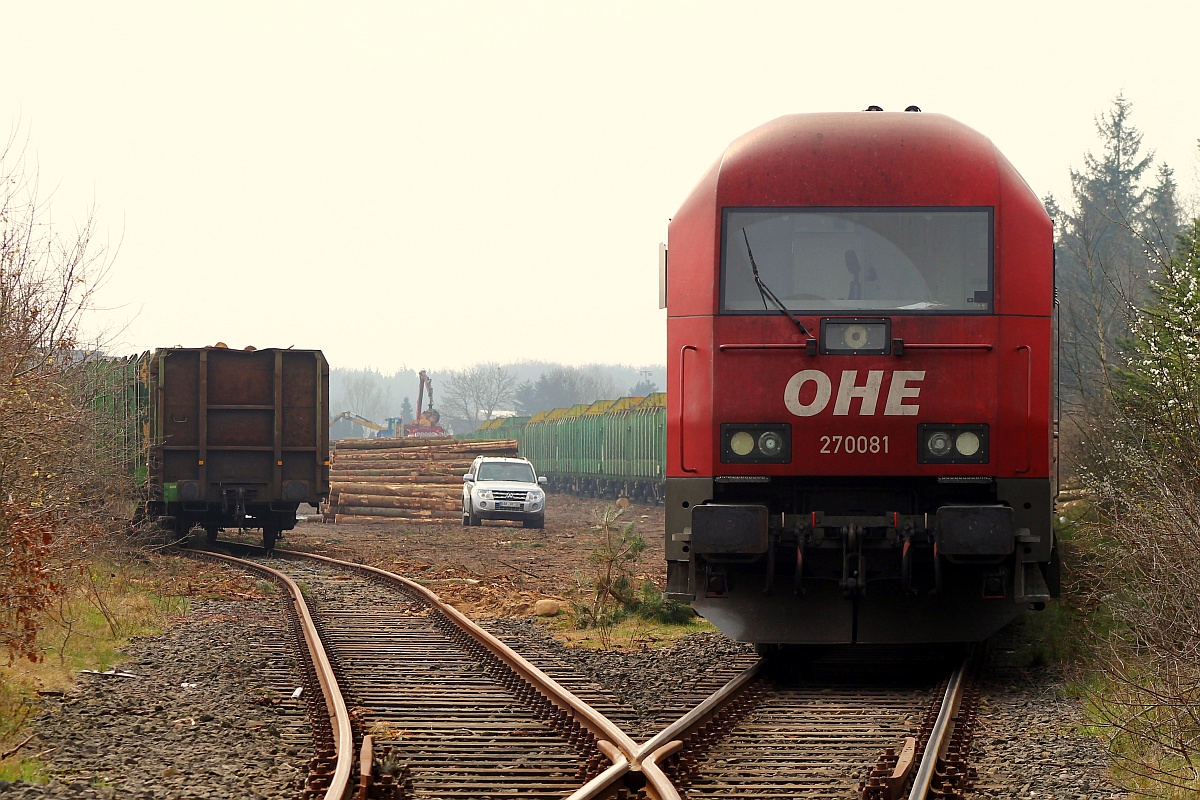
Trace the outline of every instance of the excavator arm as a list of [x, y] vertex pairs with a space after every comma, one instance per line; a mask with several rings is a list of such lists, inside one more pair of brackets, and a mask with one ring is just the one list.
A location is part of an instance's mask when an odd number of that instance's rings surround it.
[[377, 431], [387, 430], [387, 426], [378, 424], [361, 416], [348, 411], [344, 411], [332, 418], [329, 424], [330, 427], [342, 419], [347, 419], [366, 428]]
[[[413, 422], [405, 427], [404, 436], [437, 435], [445, 435], [445, 431], [439, 426], [440, 418], [440, 413], [433, 408], [434, 398], [432, 381], [425, 370], [420, 370], [419, 375], [419, 382], [418, 399], [415, 418]], [[423, 405], [426, 393], [428, 394], [428, 409]]]

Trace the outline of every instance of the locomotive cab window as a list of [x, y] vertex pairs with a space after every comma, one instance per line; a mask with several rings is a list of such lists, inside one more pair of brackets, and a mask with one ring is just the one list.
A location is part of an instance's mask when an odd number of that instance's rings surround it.
[[793, 312], [991, 313], [993, 293], [992, 258], [992, 208], [772, 209], [725, 209], [722, 230], [721, 312], [726, 313], [780, 313], [771, 295]]

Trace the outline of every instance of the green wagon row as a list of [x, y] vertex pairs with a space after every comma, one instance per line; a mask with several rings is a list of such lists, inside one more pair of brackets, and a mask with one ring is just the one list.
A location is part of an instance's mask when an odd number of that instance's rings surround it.
[[533, 462], [539, 474], [547, 476], [550, 490], [611, 499], [626, 497], [643, 502], [662, 502], [666, 444], [666, 393], [655, 393], [644, 397], [626, 397], [540, 412], [532, 417], [511, 417], [488, 420], [471, 434], [472, 438], [517, 440], [520, 454]]

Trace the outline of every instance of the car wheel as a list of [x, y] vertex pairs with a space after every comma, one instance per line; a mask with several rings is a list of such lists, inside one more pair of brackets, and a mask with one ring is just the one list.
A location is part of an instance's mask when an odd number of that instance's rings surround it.
[[481, 526], [481, 519], [475, 512], [473, 504], [468, 504], [468, 510], [469, 526]]
[[462, 526], [470, 526], [470, 521], [469, 514], [467, 504], [464, 502], [462, 510]]
[[534, 518], [523, 520], [523, 526], [526, 528], [535, 528], [540, 529], [544, 528], [544, 514]]

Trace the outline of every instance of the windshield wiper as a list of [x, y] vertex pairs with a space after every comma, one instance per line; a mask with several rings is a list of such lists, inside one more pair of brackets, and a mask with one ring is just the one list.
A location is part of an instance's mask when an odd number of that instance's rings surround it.
[[802, 335], [812, 336], [800, 321], [761, 279], [752, 251], [745, 228], [743, 226], [742, 230], [755, 282], [758, 287], [766, 309], [768, 299], [797, 326]]

